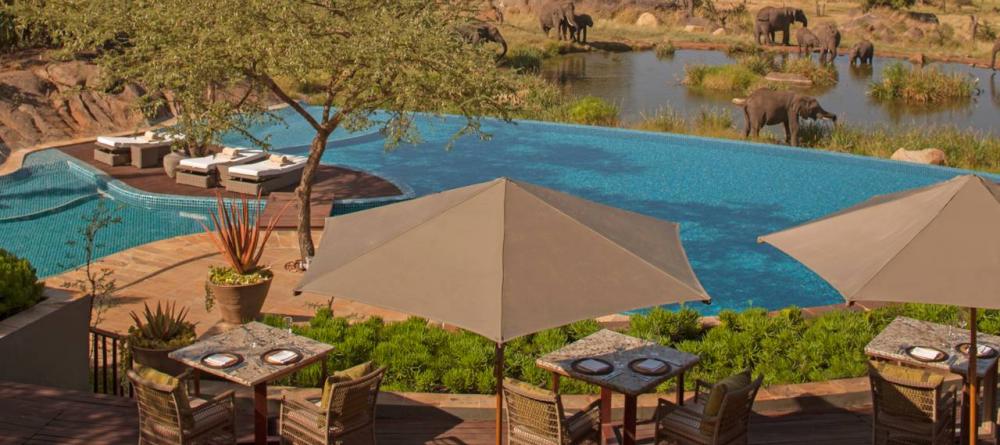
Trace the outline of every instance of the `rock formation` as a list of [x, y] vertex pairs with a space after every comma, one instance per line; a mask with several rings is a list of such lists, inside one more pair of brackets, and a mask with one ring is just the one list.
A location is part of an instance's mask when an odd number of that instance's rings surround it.
[[946, 155], [941, 149], [932, 148], [917, 150], [908, 150], [901, 148], [892, 154], [891, 159], [894, 160], [933, 165], [946, 165]]

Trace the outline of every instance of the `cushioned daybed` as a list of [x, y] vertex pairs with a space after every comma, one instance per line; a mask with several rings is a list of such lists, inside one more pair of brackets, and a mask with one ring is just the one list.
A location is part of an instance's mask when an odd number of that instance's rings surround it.
[[253, 195], [264, 194], [293, 185], [300, 181], [307, 157], [274, 154], [264, 161], [233, 166], [228, 169], [228, 178], [225, 182], [226, 189], [233, 192]]
[[141, 135], [124, 137], [101, 136], [97, 138], [94, 154], [94, 160], [113, 166], [124, 165], [130, 162], [137, 168], [153, 167], [159, 164], [169, 151], [172, 144], [178, 137], [149, 131]]
[[177, 183], [204, 188], [216, 187], [220, 178], [225, 179], [227, 167], [252, 162], [265, 158], [266, 154], [260, 150], [252, 150], [244, 148], [226, 147], [221, 152], [207, 156], [194, 158], [182, 159], [178, 165], [176, 179]]

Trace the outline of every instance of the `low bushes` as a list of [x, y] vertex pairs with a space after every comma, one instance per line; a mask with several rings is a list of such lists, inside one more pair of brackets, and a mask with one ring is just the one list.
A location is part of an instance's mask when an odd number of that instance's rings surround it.
[[711, 66], [705, 65], [690, 65], [685, 67], [685, 76], [683, 83], [690, 87], [723, 92], [729, 92], [741, 94], [745, 93], [761, 80], [761, 75], [750, 68], [741, 64]]
[[592, 125], [613, 126], [617, 125], [619, 112], [617, 106], [597, 97], [587, 96], [578, 99], [568, 104], [566, 111], [567, 120], [570, 122], [588, 125]]
[[876, 99], [887, 101], [896, 101], [914, 104], [927, 104], [967, 99], [971, 98], [976, 89], [976, 80], [958, 73], [943, 73], [935, 67], [921, 67], [910, 68], [899, 62], [895, 62], [885, 67], [882, 73], [882, 78], [880, 82], [874, 82], [869, 85], [869, 94]]
[[691, 121], [687, 119], [680, 113], [670, 108], [664, 108], [650, 116], [645, 116], [631, 127], [640, 130], [693, 134], [702, 136], [721, 137], [736, 137], [734, 130], [734, 122], [731, 110], [723, 108], [701, 108]]
[[781, 72], [796, 74], [800, 75], [810, 80], [816, 86], [828, 86], [835, 85], [838, 81], [838, 74], [834, 65], [830, 64], [820, 63], [810, 58], [790, 58], [785, 61], [781, 68]]
[[663, 59], [672, 57], [676, 53], [676, 48], [672, 41], [667, 41], [659, 43], [655, 46], [654, 52], [657, 58]]
[[531, 47], [519, 47], [510, 51], [505, 57], [506, 65], [518, 72], [536, 72], [540, 70], [542, 61], [546, 55], [539, 49]]
[[[894, 318], [901, 315], [940, 323], [955, 324], [963, 317], [955, 307], [928, 305], [898, 305], [871, 311], [835, 310], [807, 320], [798, 308], [787, 308], [772, 316], [762, 309], [752, 309], [741, 312], [725, 311], [719, 314], [720, 325], [707, 329], [702, 328], [697, 311], [684, 307], [672, 312], [657, 307], [645, 314], [634, 315], [627, 333], [699, 355], [702, 362], [692, 370], [692, 377], [713, 380], [747, 368], [764, 375], [766, 384], [798, 383], [863, 376], [867, 367], [863, 347]], [[335, 346], [328, 360], [329, 369], [342, 369], [371, 359], [388, 368], [384, 388], [388, 390], [491, 394], [494, 389], [493, 367], [494, 345], [480, 336], [462, 331], [449, 331], [430, 325], [425, 319], [414, 318], [401, 322], [388, 322], [375, 318], [353, 324], [346, 318], [334, 317], [329, 310], [323, 309], [305, 326], [294, 326], [294, 332]], [[538, 357], [599, 330], [597, 322], [587, 320], [516, 339], [506, 345], [506, 375], [541, 386], [548, 385], [549, 375], [534, 365]], [[319, 365], [312, 365], [283, 383], [316, 387], [320, 374]], [[979, 329], [989, 333], [1000, 333], [1000, 311], [983, 311]], [[560, 389], [566, 393], [593, 393], [597, 388], [565, 378]], [[269, 317], [264, 321], [278, 327], [283, 323], [280, 317]], [[669, 390], [669, 381], [660, 390]]]
[[5, 250], [0, 249], [0, 319], [3, 319], [32, 306], [41, 300], [43, 285], [38, 279], [35, 268], [26, 259], [22, 259]]

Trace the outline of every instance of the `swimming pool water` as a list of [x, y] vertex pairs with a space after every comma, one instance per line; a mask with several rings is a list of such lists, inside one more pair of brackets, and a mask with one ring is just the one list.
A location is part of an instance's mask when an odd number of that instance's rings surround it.
[[[454, 117], [442, 118], [422, 116], [417, 120], [424, 142], [386, 151], [378, 141], [333, 148], [326, 152], [323, 161], [390, 175], [409, 184], [420, 195], [506, 176], [561, 190], [596, 201], [680, 223], [682, 240], [695, 270], [714, 300], [711, 306], [695, 308], [710, 315], [724, 308], [811, 306], [842, 302], [841, 297], [818, 276], [770, 246], [756, 244], [757, 237], [853, 205], [874, 195], [930, 184], [967, 172], [954, 169], [932, 167], [768, 145], [611, 129], [530, 122], [507, 123], [484, 120], [484, 129], [493, 135], [489, 142], [463, 136], [449, 152], [443, 147], [463, 120]], [[304, 153], [312, 133], [304, 121], [285, 110], [286, 126], [265, 130], [275, 145], [288, 153]]]

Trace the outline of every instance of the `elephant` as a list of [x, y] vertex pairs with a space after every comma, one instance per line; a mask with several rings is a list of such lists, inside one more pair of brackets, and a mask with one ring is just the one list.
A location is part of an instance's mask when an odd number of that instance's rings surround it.
[[821, 46], [819, 39], [813, 32], [806, 28], [801, 28], [796, 31], [796, 42], [799, 48], [799, 54], [801, 57], [804, 53], [807, 57], [811, 57], [813, 50]]
[[765, 7], [757, 12], [754, 30], [756, 42], [761, 45], [761, 36], [765, 39], [768, 44], [773, 46], [776, 32], [781, 30], [783, 33], [782, 43], [786, 46], [790, 45], [790, 27], [792, 23], [797, 21], [802, 23], [803, 27], [807, 27], [808, 23], [807, 18], [802, 9], [787, 7], [775, 8], [777, 7]]
[[574, 17], [578, 27], [570, 27], [570, 36], [574, 41], [582, 43], [587, 43], [587, 29], [594, 26], [593, 18], [587, 14], [579, 14]]
[[542, 31], [547, 35], [549, 31], [554, 28], [558, 30], [558, 39], [563, 40], [564, 36], [567, 40], [571, 40], [570, 30], [578, 28], [579, 26], [576, 21], [575, 7], [572, 1], [556, 0], [552, 0], [541, 5], [539, 9], [539, 19]]
[[766, 125], [772, 125], [783, 124], [785, 131], [785, 142], [792, 145], [798, 145], [799, 118], [816, 120], [821, 119], [830, 119], [836, 124], [837, 116], [823, 109], [815, 98], [790, 91], [777, 91], [764, 88], [759, 88], [740, 104], [743, 109], [746, 125], [743, 137], [749, 137], [752, 130], [754, 137], [758, 137], [761, 129]]
[[819, 27], [816, 34], [820, 42], [820, 61], [826, 61], [827, 54], [831, 56], [830, 60], [831, 64], [836, 58], [841, 41], [841, 34], [834, 24], [826, 24], [823, 26]]
[[990, 68], [996, 72], [996, 60], [998, 52], [1000, 52], [1000, 38], [994, 44], [991, 51], [991, 61]]
[[459, 34], [468, 42], [472, 44], [480, 44], [486, 42], [495, 42], [501, 46], [501, 52], [498, 54], [497, 59], [503, 58], [507, 52], [507, 43], [496, 26], [488, 23], [474, 22], [458, 28]]
[[863, 40], [853, 45], [849, 52], [850, 60], [850, 64], [853, 65], [857, 62], [859, 64], [872, 64], [874, 52], [874, 46], [869, 40]]

